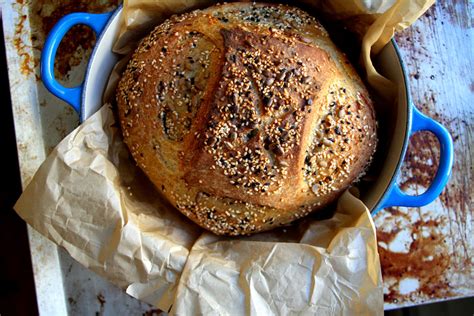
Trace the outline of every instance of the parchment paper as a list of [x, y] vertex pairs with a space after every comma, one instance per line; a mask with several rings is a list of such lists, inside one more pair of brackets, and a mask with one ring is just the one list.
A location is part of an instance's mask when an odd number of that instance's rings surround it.
[[[126, 291], [130, 295], [154, 305], [162, 310], [182, 315], [201, 314], [309, 314], [328, 315], [383, 314], [383, 289], [374, 226], [369, 212], [362, 202], [347, 191], [340, 199], [334, 217], [326, 220], [307, 219], [294, 226], [248, 237], [234, 238], [219, 237], [203, 231], [162, 200], [151, 184], [133, 162], [123, 142], [111, 107], [107, 104], [64, 139], [44, 162], [16, 204], [15, 209], [22, 218], [39, 232], [69, 252], [73, 258]], [[361, 58], [370, 84], [381, 94], [393, 94], [393, 87], [388, 80], [380, 76], [371, 64], [370, 55], [379, 51], [395, 32], [407, 27], [434, 2], [429, 0], [367, 1], [360, 0], [314, 1], [306, 0], [335, 22], [351, 26], [363, 38]], [[203, 0], [125, 0], [121, 34], [114, 49], [124, 54], [129, 53], [143, 34], [172, 14], [206, 6], [214, 2]]]

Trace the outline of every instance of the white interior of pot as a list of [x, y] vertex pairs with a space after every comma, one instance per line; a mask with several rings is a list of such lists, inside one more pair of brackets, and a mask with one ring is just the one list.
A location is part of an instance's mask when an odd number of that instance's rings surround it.
[[119, 60], [119, 56], [111, 51], [119, 32], [120, 13], [122, 8], [114, 13], [104, 31], [101, 35], [90, 58], [90, 63], [86, 73], [83, 94], [81, 112], [81, 119], [85, 120], [93, 114], [103, 105], [103, 101], [102, 97], [106, 87], [109, 77], [115, 65]]
[[399, 165], [406, 137], [408, 119], [409, 107], [407, 83], [405, 79], [402, 63], [398, 56], [395, 46], [390, 42], [374, 60], [374, 64], [380, 73], [396, 84], [398, 89], [398, 98], [395, 103], [396, 107], [391, 104], [377, 104], [377, 114], [379, 122], [379, 141], [375, 164], [381, 165], [374, 176], [374, 181], [368, 184], [361, 193], [361, 198], [366, 205], [372, 211], [380, 201], [396, 173]]

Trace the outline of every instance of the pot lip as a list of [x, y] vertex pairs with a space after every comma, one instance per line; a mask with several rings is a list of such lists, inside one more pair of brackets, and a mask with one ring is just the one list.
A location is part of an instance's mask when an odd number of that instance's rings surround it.
[[[386, 44], [386, 46], [391, 44], [396, 54], [402, 74], [403, 85], [405, 89], [406, 109], [406, 114], [405, 133], [402, 147], [394, 173], [393, 173], [389, 182], [375, 204], [370, 210], [373, 216], [378, 212], [385, 199], [388, 197], [387, 194], [391, 188], [395, 185], [398, 176], [406, 154], [408, 146], [409, 137], [411, 133], [412, 125], [412, 109], [413, 105], [409, 86], [409, 82], [405, 64], [402, 58], [400, 50], [394, 38], [392, 38], [390, 42]], [[109, 29], [112, 23], [115, 23], [116, 18], [122, 13], [123, 5], [120, 5], [112, 14], [102, 32], [97, 40], [93, 50], [89, 58], [89, 62], [85, 72], [83, 89], [81, 95], [81, 107], [80, 118], [81, 122], [86, 119], [85, 115], [86, 93], [89, 81], [90, 70], [92, 66], [92, 62], [95, 58], [104, 36]]]
[[[86, 92], [88, 87], [89, 81], [89, 77], [93, 62], [96, 57], [99, 48], [102, 42], [105, 35], [110, 28], [110, 27], [115, 21], [122, 12], [123, 6], [121, 3], [119, 7], [114, 10], [103, 30], [97, 39], [93, 49], [89, 58], [89, 60], [84, 76], [84, 82], [82, 91], [81, 95], [80, 120], [81, 123], [89, 117], [85, 117]], [[112, 50], [111, 46], [111, 54], [116, 54]], [[108, 80], [110, 74], [107, 77]]]

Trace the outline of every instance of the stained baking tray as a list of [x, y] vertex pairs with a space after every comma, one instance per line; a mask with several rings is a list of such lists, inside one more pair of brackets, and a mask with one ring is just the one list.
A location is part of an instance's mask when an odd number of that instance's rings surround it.
[[[7, 53], [8, 68], [21, 177], [23, 188], [27, 185], [41, 163], [58, 142], [79, 124], [78, 116], [70, 107], [47, 92], [39, 77], [39, 61], [43, 42], [47, 34], [61, 16], [74, 11], [102, 12], [112, 10], [117, 6], [117, 2], [107, 1], [2, 1], [2, 20], [4, 27], [4, 36]], [[156, 315], [160, 312], [152, 307], [133, 298], [76, 262], [64, 251], [29, 227], [28, 231], [39, 313], [43, 315], [137, 315]], [[81, 26], [71, 31], [61, 45], [57, 60], [56, 75], [66, 86], [74, 86], [82, 81], [86, 64], [95, 40], [93, 32]]]
[[[385, 283], [384, 295], [387, 309], [435, 301], [474, 295], [472, 263], [473, 238], [472, 229], [472, 215], [468, 198], [453, 204], [453, 194], [460, 195], [455, 171], [453, 184], [435, 203], [425, 208], [418, 209], [394, 208], [380, 212], [375, 219], [378, 230], [379, 246]], [[100, 12], [111, 11], [118, 5], [118, 1], [74, 1], [0, 0], [9, 69], [9, 76], [18, 152], [23, 187], [28, 184], [38, 167], [56, 144], [79, 124], [78, 116], [70, 107], [47, 92], [39, 77], [39, 59], [45, 37], [58, 19], [71, 11]], [[67, 253], [29, 228], [29, 237], [39, 312], [44, 315], [139, 314], [153, 315], [160, 313], [147, 304], [137, 301], [74, 261]], [[74, 86], [82, 81], [86, 64], [95, 40], [93, 32], [82, 26], [76, 26], [64, 39], [59, 49], [56, 61], [56, 77], [67, 86]], [[435, 139], [424, 135], [413, 137], [407, 157], [407, 168], [403, 169], [402, 185], [407, 191], [417, 192], [428, 186], [431, 174], [435, 171], [440, 149]], [[406, 45], [404, 35], [398, 37], [403, 53], [410, 59], [410, 46]]]

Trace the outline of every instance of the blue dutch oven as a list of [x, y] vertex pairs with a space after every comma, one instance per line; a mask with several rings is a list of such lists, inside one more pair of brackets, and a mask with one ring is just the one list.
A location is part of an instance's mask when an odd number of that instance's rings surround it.
[[[388, 132], [390, 144], [384, 159], [382, 171], [374, 183], [361, 198], [374, 215], [383, 208], [399, 206], [404, 207], [419, 207], [429, 204], [439, 196], [446, 185], [450, 175], [453, 163], [453, 144], [451, 136], [445, 128], [437, 122], [421, 113], [413, 104], [410, 96], [406, 72], [396, 43], [392, 40], [381, 52], [376, 58], [379, 72], [399, 86], [399, 92], [397, 106], [393, 107], [391, 116], [396, 120], [393, 130]], [[122, 9], [118, 8], [115, 12], [102, 14], [74, 13], [63, 17], [54, 27], [47, 38], [41, 57], [41, 74], [43, 82], [49, 91], [72, 106], [79, 115], [82, 122], [99, 109], [102, 104], [102, 97], [111, 72], [120, 57], [112, 52], [112, 47], [117, 36]], [[410, 136], [419, 131], [430, 131], [438, 138], [440, 145], [440, 163], [435, 177], [430, 187], [423, 194], [415, 196], [408, 195], [401, 190], [397, 182], [398, 175], [406, 153]], [[57, 50], [61, 41], [65, 35], [73, 26], [78, 24], [88, 25], [95, 32], [98, 38], [87, 68], [84, 82], [79, 86], [72, 88], [67, 88], [58, 83], [54, 75], [54, 62]]]

